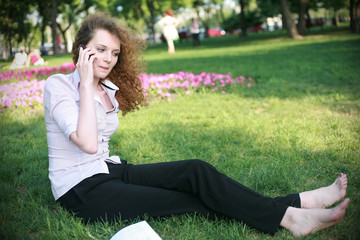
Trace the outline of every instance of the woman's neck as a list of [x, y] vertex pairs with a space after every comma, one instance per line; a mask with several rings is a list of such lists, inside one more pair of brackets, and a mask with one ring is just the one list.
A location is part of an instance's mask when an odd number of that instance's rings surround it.
[[93, 85], [93, 91], [98, 92], [98, 91], [102, 91], [103, 89], [101, 86], [101, 82], [99, 78], [99, 80], [95, 80], [94, 78]]

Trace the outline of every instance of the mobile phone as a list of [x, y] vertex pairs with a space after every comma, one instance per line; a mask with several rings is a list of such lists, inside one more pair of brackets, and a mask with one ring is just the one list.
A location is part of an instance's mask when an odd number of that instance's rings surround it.
[[[86, 45], [80, 44], [79, 47], [78, 51], [80, 51], [80, 47], [81, 48], [85, 49], [86, 47]], [[95, 54], [91, 54], [89, 57], [90, 60], [90, 57], [94, 55]]]
[[87, 47], [85, 46], [81, 44], [80, 43], [78, 50], [79, 53], [80, 49], [81, 48], [85, 49]]

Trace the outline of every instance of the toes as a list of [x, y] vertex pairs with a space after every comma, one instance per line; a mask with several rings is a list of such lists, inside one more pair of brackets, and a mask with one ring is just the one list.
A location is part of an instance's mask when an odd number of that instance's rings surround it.
[[343, 188], [345, 186], [346, 188], [347, 184], [347, 175], [343, 173], [340, 173], [340, 174], [336, 180], [335, 182], [339, 183], [341, 188]]
[[346, 198], [336, 207], [338, 207], [343, 211], [345, 212], [349, 204], [350, 200], [350, 198]]

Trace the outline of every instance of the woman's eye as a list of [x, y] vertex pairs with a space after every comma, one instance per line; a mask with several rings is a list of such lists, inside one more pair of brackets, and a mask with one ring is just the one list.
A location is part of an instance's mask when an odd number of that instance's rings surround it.
[[98, 51], [103, 52], [105, 50], [102, 48], [97, 48]]
[[115, 56], [119, 56], [119, 52], [114, 52], [113, 55]]

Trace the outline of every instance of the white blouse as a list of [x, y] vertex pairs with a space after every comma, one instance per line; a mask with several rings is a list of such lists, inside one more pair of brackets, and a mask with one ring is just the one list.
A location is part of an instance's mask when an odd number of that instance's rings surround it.
[[84, 179], [99, 173], [110, 173], [105, 162], [112, 162], [120, 165], [121, 161], [118, 156], [109, 156], [109, 144], [110, 136], [115, 133], [119, 125], [118, 113], [119, 109], [117, 100], [115, 98], [115, 93], [119, 88], [106, 79], [102, 86], [108, 95], [114, 107], [111, 111], [106, 112], [98, 95], [94, 95], [94, 102], [96, 111], [98, 126], [98, 152], [94, 154], [88, 154], [79, 149], [69, 138], [71, 133], [76, 132], [79, 114], [79, 88], [80, 78], [76, 69], [75, 72], [67, 75], [59, 74], [54, 75], [48, 78], [45, 85], [44, 94], [45, 122], [47, 130], [47, 136], [49, 163], [49, 175], [53, 195], [56, 200]]

